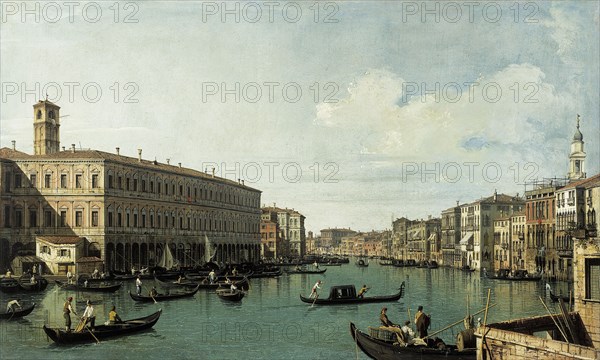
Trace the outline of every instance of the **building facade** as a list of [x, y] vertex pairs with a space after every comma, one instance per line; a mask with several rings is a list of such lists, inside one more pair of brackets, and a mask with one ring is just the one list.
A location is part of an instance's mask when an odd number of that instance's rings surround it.
[[236, 182], [184, 167], [144, 160], [140, 149], [137, 158], [120, 155], [119, 148], [113, 153], [95, 150], [59, 149], [59, 107], [48, 101], [40, 101], [34, 108], [34, 156], [7, 147], [0, 150], [3, 182], [0, 207], [3, 232], [0, 247], [9, 249], [13, 258], [22, 247], [35, 248], [36, 238], [42, 236], [76, 236], [85, 238], [86, 254], [102, 258], [107, 269], [127, 270], [131, 267], [153, 266], [168, 245], [181, 266], [195, 265], [213, 255], [215, 260], [226, 262], [258, 261], [260, 253], [260, 191]]

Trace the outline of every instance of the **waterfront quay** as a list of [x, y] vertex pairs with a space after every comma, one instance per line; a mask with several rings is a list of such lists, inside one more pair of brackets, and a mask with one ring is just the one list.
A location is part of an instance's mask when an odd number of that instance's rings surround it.
[[[214, 291], [202, 290], [191, 298], [159, 303], [136, 303], [128, 296], [128, 291], [135, 292], [135, 284], [131, 281], [124, 283], [123, 287], [113, 294], [80, 293], [63, 290], [51, 283], [43, 293], [12, 295], [0, 293], [0, 303], [4, 304], [16, 296], [20, 296], [24, 303], [37, 302], [35, 312], [20, 320], [0, 323], [0, 359], [78, 359], [83, 356], [89, 359], [111, 358], [236, 359], [243, 358], [266, 359], [330, 359], [353, 358], [366, 359], [366, 355], [356, 348], [349, 331], [349, 323], [353, 322], [364, 331], [369, 326], [379, 326], [379, 314], [382, 307], [387, 306], [389, 319], [398, 324], [413, 316], [420, 304], [432, 318], [430, 333], [463, 318], [467, 313], [467, 295], [469, 300], [469, 311], [473, 313], [485, 307], [487, 292], [491, 289], [491, 304], [497, 304], [489, 310], [488, 323], [523, 317], [542, 315], [546, 313], [538, 298], [546, 298], [543, 283], [496, 281], [450, 268], [427, 269], [380, 266], [374, 259], [368, 268], [357, 268], [351, 259], [350, 264], [328, 268], [324, 275], [283, 275], [277, 278], [251, 279], [249, 292], [240, 303], [227, 303], [218, 298]], [[97, 324], [105, 321], [112, 305], [116, 306], [121, 318], [128, 319], [148, 315], [162, 307], [163, 313], [156, 325], [150, 330], [134, 335], [85, 345], [59, 346], [48, 340], [42, 330], [44, 324], [59, 327], [63, 326], [62, 306], [67, 296], [73, 296], [79, 315], [83, 312], [86, 300], [91, 299], [95, 303]], [[380, 304], [325, 306], [311, 306], [300, 301], [299, 294], [308, 295], [312, 286], [319, 279], [323, 281], [320, 297], [327, 296], [329, 288], [335, 285], [354, 284], [357, 288], [365, 284], [371, 288], [368, 294], [374, 296], [394, 293], [405, 281], [405, 296], [398, 301]], [[463, 329], [462, 324], [438, 335], [448, 343], [453, 343], [458, 332]], [[144, 289], [154, 285], [153, 280], [144, 280]]]

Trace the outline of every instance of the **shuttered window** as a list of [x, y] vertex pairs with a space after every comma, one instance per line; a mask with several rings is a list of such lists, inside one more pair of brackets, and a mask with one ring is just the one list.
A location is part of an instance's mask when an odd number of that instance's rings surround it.
[[600, 258], [593, 259], [586, 259], [586, 299], [588, 299], [600, 301]]

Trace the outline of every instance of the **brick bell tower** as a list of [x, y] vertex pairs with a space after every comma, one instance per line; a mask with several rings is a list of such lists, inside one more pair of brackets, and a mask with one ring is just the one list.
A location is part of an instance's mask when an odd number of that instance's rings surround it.
[[56, 153], [60, 151], [59, 114], [60, 107], [47, 100], [40, 100], [37, 104], [33, 105], [34, 115], [34, 155], [43, 155]]

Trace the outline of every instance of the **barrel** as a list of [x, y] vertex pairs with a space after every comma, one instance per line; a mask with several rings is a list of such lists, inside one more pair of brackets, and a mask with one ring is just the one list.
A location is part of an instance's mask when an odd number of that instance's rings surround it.
[[468, 329], [462, 331], [457, 335], [457, 339], [456, 343], [458, 351], [462, 351], [465, 349], [471, 348], [475, 348], [476, 346], [476, 339], [474, 335], [474, 329]]

